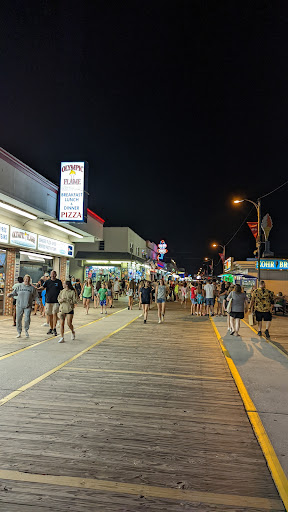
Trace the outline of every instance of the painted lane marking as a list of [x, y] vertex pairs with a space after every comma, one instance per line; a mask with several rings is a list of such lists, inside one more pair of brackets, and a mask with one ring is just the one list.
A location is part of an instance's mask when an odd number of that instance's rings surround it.
[[255, 434], [263, 453], [280, 496], [287, 511], [288, 509], [288, 480], [278, 459], [267, 433], [262, 423], [261, 419], [238, 371], [233, 361], [229, 352], [226, 348], [219, 332], [213, 319], [209, 318], [213, 327], [218, 340], [231, 372], [233, 379], [234, 379], [245, 408], [249, 419]]
[[0, 479], [14, 481], [36, 483], [84, 489], [90, 489], [102, 492], [108, 492], [139, 496], [141, 495], [147, 498], [169, 499], [179, 501], [195, 502], [205, 504], [231, 506], [255, 508], [263, 510], [284, 511], [284, 508], [280, 500], [269, 498], [265, 498], [237, 495], [221, 494], [188, 490], [183, 490], [157, 486], [133, 484], [106, 480], [100, 480], [87, 478], [52, 475], [46, 475], [26, 473], [10, 470], [0, 470]]

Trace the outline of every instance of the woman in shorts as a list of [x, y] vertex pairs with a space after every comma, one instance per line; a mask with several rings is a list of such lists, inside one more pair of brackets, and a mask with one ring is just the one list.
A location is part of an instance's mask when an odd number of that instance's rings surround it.
[[164, 322], [165, 311], [166, 297], [166, 286], [164, 280], [165, 279], [160, 279], [159, 284], [158, 283], [156, 287], [155, 298], [155, 302], [157, 303], [158, 313], [158, 323], [160, 323]]
[[196, 315], [202, 316], [202, 309], [204, 301], [205, 295], [205, 293], [202, 287], [202, 285], [200, 282], [197, 287], [196, 294], [197, 304]]
[[111, 280], [109, 280], [107, 286], [107, 307], [112, 308], [113, 306], [113, 285]]
[[240, 324], [240, 320], [244, 318], [244, 313], [248, 307], [248, 303], [246, 295], [242, 290], [240, 285], [236, 284], [233, 291], [231, 291], [227, 298], [228, 303], [232, 298], [232, 307], [230, 313], [230, 334], [238, 337], [239, 335]]
[[147, 320], [149, 307], [151, 302], [152, 292], [152, 290], [150, 286], [148, 281], [142, 282], [143, 286], [139, 289], [139, 296], [140, 302], [142, 305], [144, 318], [144, 322], [146, 325]]
[[191, 315], [195, 314], [196, 310], [197, 299], [196, 298], [196, 288], [192, 283], [190, 290], [191, 309]]
[[94, 298], [94, 292], [93, 287], [92, 280], [93, 279], [89, 278], [84, 282], [84, 284], [82, 288], [83, 306], [86, 310], [86, 314], [90, 313], [89, 312], [89, 306], [91, 299], [93, 302]]
[[77, 301], [77, 293], [72, 285], [71, 281], [67, 280], [64, 285], [64, 287], [59, 294], [58, 299], [60, 306], [59, 310], [60, 314], [60, 330], [61, 336], [59, 340], [59, 344], [65, 342], [64, 335], [64, 331], [65, 321], [66, 317], [68, 326], [71, 331], [71, 339], [74, 340], [75, 338], [75, 331], [72, 323], [74, 312], [74, 308]]
[[131, 280], [128, 285], [127, 289], [128, 303], [128, 310], [132, 310], [133, 305], [133, 301], [135, 292], [135, 284], [134, 279], [131, 279]]

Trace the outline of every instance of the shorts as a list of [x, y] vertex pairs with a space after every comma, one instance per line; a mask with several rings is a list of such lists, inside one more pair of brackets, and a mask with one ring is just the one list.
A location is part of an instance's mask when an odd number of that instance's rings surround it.
[[148, 301], [144, 302], [142, 300], [141, 304], [144, 305], [150, 305], [150, 302], [146, 302]]
[[261, 322], [263, 320], [267, 322], [272, 320], [272, 313], [270, 312], [263, 312], [255, 311], [255, 315], [256, 319], [257, 322]]
[[13, 306], [16, 306], [16, 299], [13, 299]]
[[244, 312], [235, 312], [231, 311], [230, 313], [230, 317], [234, 318], [243, 319], [244, 317]]
[[57, 314], [59, 312], [59, 308], [60, 306], [58, 302], [56, 303], [46, 303], [45, 308], [45, 313], [48, 315]]
[[67, 314], [72, 315], [74, 315], [74, 310], [72, 310], [68, 313], [66, 313], [60, 312], [60, 317], [61, 319], [65, 319], [65, 318]]
[[104, 300], [100, 300], [100, 306], [106, 306], [106, 299], [102, 299]]
[[107, 295], [109, 297], [113, 296], [112, 295], [112, 291], [110, 290], [108, 290]]
[[35, 301], [37, 305], [41, 305], [41, 299], [38, 297], [36, 297]]
[[157, 298], [157, 303], [161, 304], [159, 303], [165, 303], [166, 301], [166, 299], [161, 298]]
[[205, 301], [206, 301], [206, 305], [209, 306], [213, 306], [214, 304], [214, 300], [215, 302], [214, 298], [206, 298]]
[[191, 303], [193, 304], [197, 304], [197, 299], [195, 298], [191, 298]]
[[87, 296], [83, 296], [83, 299], [87, 299], [91, 300], [92, 298], [92, 296], [88, 296], [87, 298]]

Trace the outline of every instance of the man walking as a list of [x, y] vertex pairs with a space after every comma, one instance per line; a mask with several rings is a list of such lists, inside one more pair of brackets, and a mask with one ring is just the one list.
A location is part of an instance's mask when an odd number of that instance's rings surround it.
[[265, 286], [265, 282], [263, 280], [259, 282], [259, 287], [253, 292], [249, 309], [250, 310], [255, 312], [256, 321], [258, 322], [258, 336], [262, 336], [262, 320], [266, 321], [266, 329], [264, 334], [267, 339], [270, 339], [269, 329], [271, 324], [272, 318], [272, 313], [274, 302], [274, 296], [272, 291], [267, 290]]
[[50, 328], [47, 334], [54, 334], [54, 336], [57, 336], [56, 326], [57, 322], [57, 314], [59, 310], [58, 296], [63, 287], [61, 280], [57, 279], [57, 273], [53, 270], [50, 274], [50, 279], [49, 279], [43, 283], [43, 286], [46, 290], [45, 308], [46, 314], [49, 318]]
[[215, 303], [214, 294], [214, 287], [212, 283], [209, 283], [207, 282], [204, 287], [205, 292], [206, 304], [206, 316], [208, 315], [209, 317], [209, 309], [210, 311], [211, 316], [214, 316], [214, 301]]
[[29, 338], [29, 332], [31, 313], [33, 300], [35, 299], [38, 294], [37, 290], [34, 286], [29, 283], [31, 279], [29, 275], [25, 275], [22, 283], [17, 284], [13, 289], [13, 291], [7, 296], [12, 297], [17, 297], [16, 304], [16, 314], [17, 338], [21, 338], [22, 326], [22, 320], [24, 314], [24, 326], [26, 338]]

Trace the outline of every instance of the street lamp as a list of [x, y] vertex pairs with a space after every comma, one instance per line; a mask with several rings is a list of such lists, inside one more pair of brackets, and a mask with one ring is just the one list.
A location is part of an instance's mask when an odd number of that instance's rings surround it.
[[[207, 257], [205, 257], [204, 260], [206, 262], [211, 261], [212, 265], [211, 266], [211, 274], [213, 277], [214, 267], [214, 262], [212, 257], [212, 259]], [[208, 271], [208, 276], [209, 274], [209, 270]], [[209, 267], [207, 268], [209, 269]]]
[[261, 219], [260, 221], [261, 215], [261, 198], [257, 199], [257, 203], [253, 201], [248, 199], [234, 200], [233, 202], [236, 204], [246, 201], [252, 203], [256, 209], [257, 213], [258, 234], [257, 237], [256, 241], [256, 245], [258, 253], [258, 288], [260, 284], [260, 269], [261, 249]]
[[224, 245], [222, 245], [218, 243], [214, 243], [213, 242], [212, 247], [216, 248], [217, 247], [221, 247], [223, 251], [223, 262], [222, 260], [223, 268], [223, 274], [225, 269], [224, 267], [226, 256], [226, 246]]

